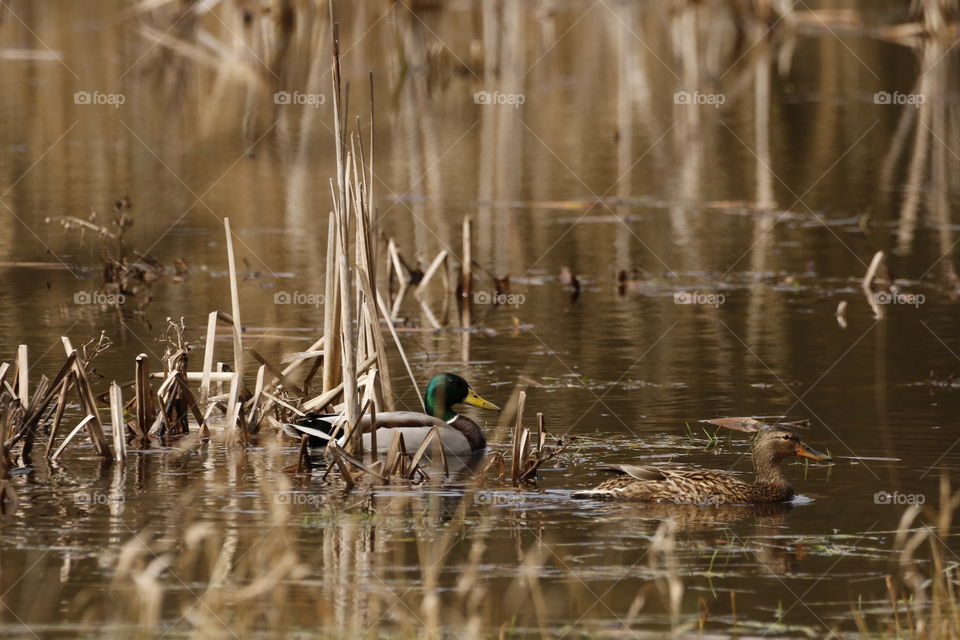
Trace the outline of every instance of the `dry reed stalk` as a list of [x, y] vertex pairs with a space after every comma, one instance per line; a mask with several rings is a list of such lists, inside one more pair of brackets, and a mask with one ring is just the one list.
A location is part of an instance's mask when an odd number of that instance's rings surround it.
[[901, 629], [899, 617], [899, 610], [898, 601], [893, 583], [892, 577], [888, 574], [885, 578], [885, 584], [887, 588], [887, 593], [889, 598], [894, 619], [894, 623], [897, 636], [901, 635]]
[[289, 354], [283, 358], [283, 362], [288, 364], [282, 371], [284, 375], [289, 375], [292, 373], [308, 360], [316, 360], [324, 355], [324, 351], [320, 348], [324, 346], [325, 341], [323, 335], [318, 339], [305, 351]]
[[243, 372], [243, 353], [241, 337], [241, 329], [242, 325], [240, 313], [239, 295], [234, 251], [231, 228], [229, 218], [225, 216], [224, 221], [225, 235], [227, 248], [230, 285], [233, 334], [234, 360], [234, 371], [242, 376]]
[[264, 383], [267, 366], [263, 364], [259, 367], [256, 379], [253, 397], [250, 401], [250, 409], [248, 413], [247, 427], [249, 431], [254, 432], [258, 430], [258, 426], [262, 415], [261, 413], [263, 401]]
[[[275, 378], [282, 384], [284, 388], [292, 392], [301, 397], [305, 397], [305, 392], [291, 380], [279, 369], [272, 364], [254, 349], [250, 348], [248, 353], [261, 364], [261, 368], [266, 367]], [[262, 388], [262, 379], [261, 386]]]
[[239, 424], [240, 403], [238, 399], [240, 391], [241, 382], [239, 373], [234, 372], [230, 385], [229, 396], [227, 404], [227, 418], [224, 427], [227, 437], [228, 446], [234, 444], [236, 436], [238, 432], [244, 433]]
[[[229, 371], [229, 367], [225, 366], [223, 372], [210, 372], [210, 379], [211, 383], [216, 382], [223, 383], [232, 380], [233, 372]], [[203, 372], [191, 372], [181, 372], [181, 377], [189, 382], [202, 382], [203, 376]], [[167, 379], [167, 375], [162, 372], [152, 372], [149, 377], [156, 379]]]
[[91, 415], [88, 415], [67, 435], [63, 441], [50, 458], [51, 461], [56, 461], [62, 453], [71, 440], [74, 438], [79, 431], [85, 427], [89, 428], [90, 424], [95, 421], [95, 416]]
[[198, 426], [201, 430], [201, 437], [208, 437], [209, 433], [204, 415], [200, 408], [200, 406], [189, 385], [180, 371], [175, 374], [175, 382], [180, 391], [181, 397], [199, 425]]
[[402, 432], [395, 429], [391, 443], [388, 450], [384, 465], [385, 476], [390, 477], [396, 475], [401, 476], [405, 476], [406, 448]]
[[335, 443], [330, 443], [329, 448], [330, 452], [337, 455], [343, 463], [351, 465], [358, 471], [371, 477], [381, 482], [386, 482], [387, 478], [380, 471], [382, 464], [378, 463], [371, 465], [364, 464], [362, 460], [350, 455], [345, 450]]
[[864, 289], [869, 291], [873, 281], [877, 274], [885, 256], [884, 251], [877, 251], [873, 257], [861, 284]]
[[136, 417], [132, 424], [137, 437], [143, 439], [147, 437], [147, 432], [155, 417], [155, 409], [153, 403], [150, 383], [149, 360], [146, 354], [141, 353], [136, 357], [135, 372], [135, 395]]
[[378, 389], [382, 390], [381, 396], [386, 398], [387, 405], [386, 410], [393, 410], [393, 394], [389, 363], [386, 350], [386, 345], [380, 329], [380, 316], [377, 303], [377, 289], [375, 277], [376, 263], [370, 241], [375, 232], [371, 226], [370, 202], [361, 203], [362, 207], [357, 213], [358, 247], [358, 278], [363, 296], [362, 307], [365, 330], [372, 340], [372, 347], [377, 355], [377, 366], [380, 371]]
[[462, 262], [461, 269], [460, 290], [461, 296], [469, 298], [472, 292], [472, 221], [470, 216], [466, 216], [463, 221], [462, 228]]
[[300, 409], [273, 395], [266, 391], [263, 391], [263, 395], [271, 402], [280, 406], [290, 411], [296, 415], [302, 417], [306, 416], [306, 413]]
[[217, 362], [217, 368], [216, 373], [218, 374], [216, 379], [217, 385], [217, 395], [222, 397], [223, 393], [223, 382], [226, 382], [233, 378], [230, 375], [227, 380], [220, 377], [227, 372], [227, 367], [225, 363], [221, 362]]
[[537, 412], [537, 419], [538, 435], [537, 444], [537, 452], [538, 454], [543, 451], [546, 442], [546, 438], [545, 415], [541, 412]]
[[511, 477], [515, 484], [519, 481], [522, 458], [521, 439], [523, 414], [525, 406], [526, 392], [521, 390], [518, 397], [516, 415], [516, 419], [513, 432], [512, 444]]
[[875, 319], [879, 320], [883, 318], [883, 311], [875, 297], [872, 290], [872, 283], [884, 259], [885, 255], [883, 251], [877, 251], [874, 255], [863, 279], [861, 285], [867, 300], [873, 312]]
[[438, 434], [434, 441], [433, 455], [440, 461], [440, 465], [445, 476], [449, 474], [449, 468], [442, 440], [435, 426], [434, 431]]
[[447, 260], [448, 254], [447, 249], [442, 249], [432, 262], [418, 284], [414, 295], [419, 295], [420, 291], [423, 291], [438, 270]]
[[324, 316], [324, 336], [326, 340], [324, 347], [323, 378], [323, 391], [328, 392], [339, 384], [340, 361], [339, 322], [339, 316], [337, 312], [339, 297], [339, 281], [337, 277], [336, 252], [337, 217], [332, 211], [329, 215], [325, 281]]
[[22, 439], [23, 441], [20, 454], [20, 466], [30, 466], [32, 448], [36, 435], [36, 429], [42, 416], [44, 408], [39, 402], [47, 392], [49, 382], [44, 375], [36, 387], [34, 403], [29, 406], [26, 410], [22, 410], [21, 417], [17, 426], [17, 431], [13, 438], [5, 442], [4, 446], [8, 451], [14, 443]]
[[[381, 406], [375, 401], [370, 403], [369, 407], [370, 421], [370, 450], [371, 462], [374, 463], [378, 460], [378, 451], [377, 431], [378, 427], [377, 422], [377, 407]], [[380, 386], [376, 384], [380, 378], [380, 371], [374, 370], [371, 375], [367, 386], [369, 392], [374, 392]]]
[[347, 489], [351, 488], [356, 484], [350, 471], [349, 466], [345, 461], [343, 455], [343, 450], [338, 446], [334, 444], [330, 444], [327, 448], [331, 453]]
[[171, 418], [171, 413], [173, 406], [174, 396], [170, 391], [171, 387], [175, 384], [174, 372], [166, 372], [164, 381], [157, 390], [156, 397], [159, 403], [159, 409], [153, 423], [148, 431], [148, 436], [155, 435], [162, 438], [173, 433], [173, 429], [174, 423]]
[[207, 330], [204, 355], [200, 394], [201, 402], [206, 403], [210, 393], [210, 385], [213, 362], [214, 349], [216, 333], [217, 312], [211, 312], [208, 316]]
[[114, 450], [114, 458], [116, 462], [124, 462], [127, 457], [125, 431], [125, 424], [123, 418], [123, 406], [122, 393], [119, 386], [116, 382], [112, 382], [109, 391], [110, 398], [111, 420]]
[[66, 406], [66, 402], [67, 396], [71, 388], [76, 384], [75, 379], [75, 375], [71, 372], [61, 386], [46, 449], [45, 450], [45, 457], [50, 458]]
[[359, 421], [359, 409], [357, 400], [356, 367], [356, 355], [353, 326], [352, 285], [347, 257], [348, 250], [345, 230], [346, 222], [344, 212], [340, 212], [342, 224], [338, 230], [340, 248], [338, 252], [341, 299], [341, 341], [342, 377], [344, 384], [344, 398], [346, 405], [346, 416], [348, 421], [347, 444], [353, 441], [353, 448], [348, 450], [362, 456], [362, 439], [359, 431], [356, 427]]
[[386, 261], [387, 259], [388, 297], [392, 287], [392, 281], [391, 274], [395, 274], [400, 285], [396, 298], [394, 298], [392, 306], [387, 307], [391, 309], [390, 314], [391, 318], [395, 318], [399, 312], [400, 307], [403, 301], [407, 289], [412, 282], [412, 278], [408, 270], [405, 269], [397, 247], [392, 237], [388, 242]]
[[87, 377], [84, 364], [77, 353], [73, 348], [69, 338], [64, 336], [61, 339], [68, 357], [73, 356], [73, 366], [78, 394], [81, 406], [92, 417], [92, 421], [86, 423], [88, 433], [99, 455], [108, 460], [112, 457], [103, 433], [103, 425], [96, 406], [96, 401], [91, 386]]
[[308, 443], [309, 441], [309, 436], [305, 434], [301, 436], [300, 447], [298, 455], [298, 460], [296, 469], [296, 473], [304, 473], [308, 472], [313, 468], [310, 460]]
[[434, 329], [442, 329], [441, 323], [437, 320], [425, 298], [426, 294], [426, 287], [439, 268], [446, 265], [448, 254], [447, 250], [441, 250], [429, 267], [414, 291], [414, 295], [419, 303], [422, 310], [428, 321]]
[[434, 426], [430, 431], [429, 435], [423, 440], [411, 459], [409, 471], [406, 475], [407, 478], [412, 478], [416, 470], [421, 459], [424, 455], [431, 444], [435, 441], [440, 444], [441, 451], [442, 449], [442, 441], [438, 429]]
[[[67, 386], [68, 380], [71, 374], [75, 356], [68, 356], [51, 382], [44, 376], [42, 376], [33, 394], [34, 398], [26, 407], [18, 404], [19, 419], [17, 423], [17, 429], [13, 438], [0, 440], [3, 444], [5, 456], [16, 442], [23, 439], [20, 456], [24, 465], [30, 464], [30, 456], [37, 432], [44, 415], [51, 403], [60, 396], [63, 388]], [[21, 371], [29, 370], [18, 367]], [[10, 417], [9, 411], [6, 417]]]
[[[344, 386], [343, 381], [333, 388], [303, 403], [300, 407], [305, 411], [309, 411], [317, 409], [321, 409], [331, 403], [343, 390]], [[376, 360], [376, 354], [363, 362], [357, 370], [357, 375], [359, 376], [369, 369]]]
[[423, 411], [426, 411], [422, 393], [420, 391], [416, 377], [413, 372], [412, 368], [400, 341], [399, 335], [381, 296], [377, 293], [377, 304], [386, 323], [403, 362], [414, 389], [419, 400]]
[[17, 362], [17, 380], [18, 384], [17, 391], [17, 396], [23, 409], [29, 407], [29, 395], [28, 374], [29, 370], [28, 355], [28, 347], [24, 344], [18, 345]]

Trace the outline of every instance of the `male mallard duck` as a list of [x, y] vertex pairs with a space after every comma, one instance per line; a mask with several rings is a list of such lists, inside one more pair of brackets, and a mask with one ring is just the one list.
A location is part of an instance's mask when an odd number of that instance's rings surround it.
[[[430, 381], [425, 392], [426, 413], [409, 411], [380, 412], [376, 415], [378, 451], [387, 452], [392, 441], [394, 430], [402, 432], [406, 449], [413, 453], [436, 426], [438, 430], [446, 455], [463, 456], [482, 451], [486, 448], [486, 439], [484, 431], [475, 421], [454, 411], [453, 406], [462, 403], [489, 410], [499, 411], [499, 407], [481, 398], [462, 377], [451, 373], [436, 375]], [[337, 421], [342, 417], [338, 414], [323, 415], [311, 413], [293, 423], [284, 425], [286, 432], [297, 437], [301, 434], [311, 435], [311, 445], [319, 446], [329, 439]], [[371, 444], [370, 433], [371, 419], [368, 413], [359, 420], [364, 432], [363, 438], [364, 450], [369, 451]]]
[[800, 456], [817, 461], [830, 461], [830, 458], [805, 445], [793, 431], [778, 427], [773, 427], [759, 432], [753, 444], [753, 461], [756, 477], [753, 483], [746, 483], [727, 472], [714, 470], [676, 470], [647, 466], [619, 465], [609, 469], [622, 475], [603, 482], [594, 489], [575, 493], [575, 497], [594, 497], [638, 500], [652, 502], [671, 502], [683, 504], [739, 504], [779, 502], [789, 500], [795, 492], [781, 470], [781, 461], [786, 457]]

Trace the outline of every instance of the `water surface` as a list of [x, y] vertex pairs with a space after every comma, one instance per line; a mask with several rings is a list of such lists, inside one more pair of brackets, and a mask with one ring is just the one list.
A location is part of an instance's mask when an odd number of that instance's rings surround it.
[[[351, 108], [368, 127], [367, 72], [373, 69], [376, 87], [375, 192], [382, 232], [424, 269], [442, 248], [459, 264], [462, 218], [474, 220], [477, 300], [467, 332], [437, 286], [432, 303], [445, 328], [435, 331], [415, 303], [401, 308], [404, 343], [419, 379], [449, 368], [467, 377], [484, 397], [503, 404], [517, 385], [526, 388], [528, 413], [543, 411], [551, 432], [581, 439], [528, 490], [478, 494], [458, 480], [344, 492], [319, 477], [285, 479], [296, 450], [227, 450], [222, 443], [134, 452], [125, 468], [101, 466], [87, 444], [71, 447], [61, 465], [12, 476], [20, 507], [0, 522], [0, 619], [7, 634], [70, 637], [129, 632], [144, 620], [152, 584], [122, 577], [126, 561], [142, 572], [195, 531], [198, 560], [161, 574], [160, 627], [177, 636], [214, 628], [226, 636], [288, 625], [308, 632], [322, 619], [325, 634], [443, 630], [458, 636], [477, 614], [485, 633], [599, 635], [658, 633], [687, 623], [718, 635], [804, 636], [854, 628], [849, 612], [883, 603], [895, 529], [905, 505], [877, 504], [877, 491], [918, 494], [935, 504], [940, 478], [958, 470], [957, 390], [928, 384], [960, 371], [960, 324], [954, 272], [957, 60], [951, 41], [911, 47], [874, 37], [868, 29], [835, 30], [778, 24], [770, 33], [720, 7], [608, 2], [460, 3], [422, 12], [368, 2], [338, 5]], [[105, 380], [131, 378], [137, 353], [161, 354], [156, 338], [168, 317], [185, 319], [189, 339], [201, 340], [208, 311], [230, 309], [222, 219], [230, 216], [245, 277], [239, 286], [248, 344], [272, 358], [307, 348], [322, 330], [322, 306], [274, 303], [277, 295], [322, 293], [333, 159], [326, 9], [297, 8], [291, 28], [225, 1], [209, 16], [178, 15], [170, 5], [139, 13], [123, 2], [76, 3], [51, 1], [10, 2], [0, 15], [0, 201], [7, 231], [0, 236], [0, 351], [8, 361], [25, 342], [38, 372], [54, 373], [61, 360], [60, 335], [81, 342], [105, 331], [114, 344], [95, 365]], [[786, 471], [804, 499], [785, 509], [660, 507], [573, 500], [570, 493], [601, 481], [603, 463], [666, 461], [750, 473], [748, 437], [733, 432], [712, 443], [696, 421], [730, 415], [783, 415], [812, 421], [802, 437], [836, 457], [833, 467], [792, 465]], [[190, 268], [185, 278], [163, 277], [117, 312], [81, 302], [101, 285], [101, 239], [61, 227], [59, 215], [109, 221], [114, 201], [126, 194], [133, 204], [126, 246]], [[292, 549], [303, 566], [261, 597], [283, 598], [286, 620], [259, 619], [220, 599], [215, 559], [238, 571], [237, 586]], [[858, 282], [880, 249], [901, 291], [923, 302], [884, 305], [877, 320]], [[896, 3], [849, 2], [869, 25], [905, 20]], [[492, 276], [510, 276], [513, 305], [489, 305]], [[924, 94], [921, 107], [876, 104], [877, 91]], [[277, 91], [325, 96], [319, 107], [275, 103]], [[720, 107], [676, 103], [677, 91], [725, 96]], [[664, 596], [668, 574], [685, 587], [677, 618]], [[125, 97], [118, 106], [75, 103], [77, 91]], [[667, 553], [653, 539], [665, 519], [675, 521], [675, 543]], [[523, 97], [523, 105], [476, 103], [477, 91]], [[425, 592], [450, 605], [442, 622], [430, 619]], [[559, 277], [564, 266], [576, 272], [582, 287], [576, 299]], [[460, 602], [469, 566], [476, 567], [473, 604]], [[416, 406], [409, 384], [397, 379], [401, 405]], [[834, 316], [846, 300], [845, 328]], [[545, 604], [528, 595], [535, 582]]]

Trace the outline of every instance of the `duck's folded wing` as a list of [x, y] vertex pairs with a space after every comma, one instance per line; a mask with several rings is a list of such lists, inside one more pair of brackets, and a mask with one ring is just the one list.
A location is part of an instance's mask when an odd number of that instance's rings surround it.
[[628, 475], [639, 480], [648, 481], [660, 481], [666, 479], [665, 471], [657, 467], [622, 464], [623, 465], [607, 465], [601, 469], [624, 475]]
[[[444, 421], [424, 413], [408, 411], [393, 411], [389, 412], [381, 412], [376, 415], [376, 420], [378, 428], [403, 428], [434, 427], [443, 428], [449, 425]], [[371, 422], [371, 415], [368, 413], [361, 418], [360, 423], [365, 433], [370, 430]]]
[[[394, 434], [398, 432], [403, 434], [405, 448], [408, 454], [413, 454], [431, 434], [434, 425], [426, 426], [377, 428], [377, 450], [381, 452], [388, 451], [393, 440]], [[469, 441], [461, 432], [443, 423], [438, 429], [445, 454], [449, 456], [470, 456], [472, 452]], [[363, 437], [365, 450], [369, 450], [372, 445], [370, 434], [366, 432]], [[432, 444], [426, 453], [432, 452]]]
[[[309, 414], [293, 422], [282, 425], [284, 432], [293, 437], [299, 438], [300, 434], [306, 434], [327, 440], [338, 424], [343, 424], [345, 417], [341, 414]], [[423, 413], [408, 411], [393, 411], [377, 413], [377, 425], [379, 429], [402, 428], [443, 428], [449, 426], [446, 422]], [[368, 412], [362, 416], [360, 420], [361, 429], [365, 432], [369, 432], [372, 424], [371, 417]]]

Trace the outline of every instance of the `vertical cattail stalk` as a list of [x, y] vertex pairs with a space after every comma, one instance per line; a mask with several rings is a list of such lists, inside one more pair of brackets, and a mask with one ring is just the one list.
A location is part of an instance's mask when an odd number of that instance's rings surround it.
[[525, 406], [526, 392], [520, 390], [518, 398], [516, 418], [513, 434], [512, 446], [511, 476], [515, 484], [518, 480], [520, 475], [520, 469], [522, 452], [521, 445], [523, 440], [522, 435], [523, 428], [522, 424], [523, 414]]
[[231, 300], [231, 309], [233, 324], [234, 371], [242, 376], [243, 372], [243, 354], [241, 336], [241, 323], [239, 297], [236, 268], [232, 234], [229, 218], [224, 218], [224, 223], [228, 257]]
[[144, 438], [155, 418], [152, 392], [149, 379], [149, 364], [147, 355], [142, 353], [136, 358], [135, 373], [135, 400], [136, 412], [135, 427], [138, 437]]
[[201, 384], [201, 402], [205, 403], [209, 397], [210, 393], [210, 381], [213, 364], [214, 349], [216, 333], [217, 312], [211, 312], [208, 316], [208, 321], [205, 346]]
[[472, 293], [472, 221], [470, 216], [466, 216], [463, 221], [462, 232], [462, 260], [460, 290], [463, 297], [469, 298]]
[[332, 211], [329, 216], [325, 280], [324, 319], [323, 393], [328, 392], [339, 385], [340, 358], [339, 323], [338, 307], [339, 291], [336, 257], [337, 218]]
[[126, 443], [125, 424], [123, 418], [123, 402], [121, 389], [115, 381], [110, 384], [109, 396], [111, 412], [111, 420], [114, 450], [114, 459], [118, 462], [124, 462], [126, 458]]

